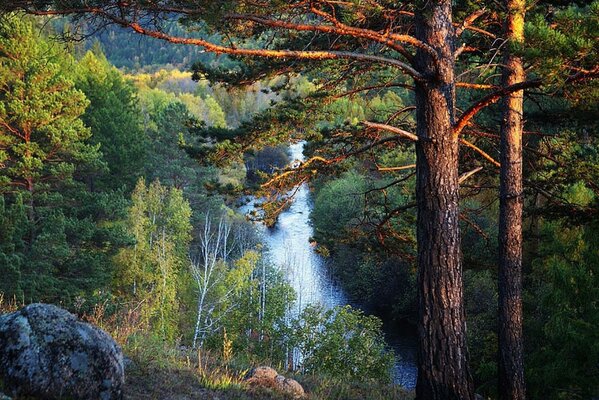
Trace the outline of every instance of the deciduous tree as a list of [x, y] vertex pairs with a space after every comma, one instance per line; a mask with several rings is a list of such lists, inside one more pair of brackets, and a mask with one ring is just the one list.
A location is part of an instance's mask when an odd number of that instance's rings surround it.
[[123, 296], [139, 303], [142, 311], [143, 320], [156, 334], [164, 339], [173, 340], [177, 331], [177, 318], [180, 298], [179, 279], [185, 268], [187, 261], [188, 246], [191, 239], [190, 208], [179, 190], [162, 186], [158, 180], [147, 186], [141, 178], [132, 194], [132, 202], [128, 218], [128, 231], [134, 237], [135, 243], [132, 247], [122, 249], [116, 258], [117, 268], [115, 285]]

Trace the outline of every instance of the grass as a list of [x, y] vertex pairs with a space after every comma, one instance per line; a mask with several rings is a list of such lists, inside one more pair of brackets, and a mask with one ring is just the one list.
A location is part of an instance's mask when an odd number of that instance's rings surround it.
[[23, 305], [17, 301], [16, 297], [10, 298], [7, 299], [4, 294], [5, 293], [0, 292], [0, 314], [8, 313], [13, 312], [21, 308]]
[[[126, 399], [200, 399], [241, 400], [286, 400], [292, 397], [268, 388], [257, 388], [249, 386], [243, 379], [248, 369], [235, 369], [225, 365], [218, 354], [188, 350], [180, 352], [178, 357], [173, 358], [169, 351], [162, 362], [133, 359], [133, 366], [127, 370]], [[383, 385], [372, 382], [359, 382], [343, 381], [317, 376], [293, 376], [285, 374], [299, 381], [306, 391], [306, 400], [410, 400], [414, 398], [413, 394], [395, 385]]]
[[[125, 399], [134, 400], [150, 399], [179, 400], [193, 399], [220, 400], [289, 400], [290, 396], [276, 391], [270, 388], [252, 387], [245, 382], [243, 378], [251, 367], [256, 366], [249, 362], [246, 355], [241, 354], [236, 357], [225, 344], [222, 352], [197, 351], [178, 345], [169, 344], [148, 333], [134, 309], [123, 309], [118, 312], [108, 315], [100, 304], [81, 318], [104, 329], [121, 345], [125, 354], [130, 360], [126, 372]], [[306, 390], [306, 400], [410, 400], [414, 398], [414, 394], [395, 385], [335, 379], [316, 375], [294, 375], [290, 373], [283, 373], [284, 375], [297, 380]], [[0, 292], [0, 313], [12, 312], [22, 307], [16, 299], [5, 299]]]

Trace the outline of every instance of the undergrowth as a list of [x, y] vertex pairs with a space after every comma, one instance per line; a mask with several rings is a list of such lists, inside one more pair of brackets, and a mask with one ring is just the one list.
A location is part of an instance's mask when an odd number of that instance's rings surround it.
[[[88, 313], [81, 313], [80, 317], [86, 321], [100, 327], [111, 335], [121, 346], [127, 359], [125, 399], [190, 399], [194, 398], [228, 400], [284, 400], [292, 398], [269, 388], [250, 387], [243, 379], [251, 368], [260, 365], [269, 365], [268, 361], [252, 359], [249, 354], [233, 354], [227, 343], [227, 336], [223, 336], [223, 345], [221, 351], [211, 351], [192, 349], [177, 343], [168, 343], [148, 332], [147, 327], [143, 325], [135, 307], [123, 307], [107, 312], [106, 304], [98, 304]], [[306, 389], [306, 400], [409, 400], [414, 398], [413, 394], [396, 385], [335, 379], [315, 374], [311, 375], [295, 375], [291, 372], [279, 371], [286, 376], [295, 379]], [[5, 299], [0, 292], [0, 313], [12, 312], [23, 306], [15, 299]]]

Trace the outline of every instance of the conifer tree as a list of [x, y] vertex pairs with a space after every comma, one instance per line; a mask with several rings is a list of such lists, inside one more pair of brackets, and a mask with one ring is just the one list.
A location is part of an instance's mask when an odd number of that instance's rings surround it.
[[72, 178], [75, 164], [98, 159], [97, 147], [90, 146], [85, 142], [92, 134], [84, 125], [81, 117], [89, 103], [82, 92], [76, 89], [73, 81], [64, 67], [70, 58], [54, 44], [40, 38], [31, 21], [14, 16], [7, 16], [0, 21], [0, 85], [8, 90], [2, 90], [0, 106], [0, 162], [4, 168], [0, 181], [2, 193], [27, 190], [30, 222], [35, 222], [35, 197], [52, 185]]
[[91, 129], [92, 135], [89, 141], [95, 145], [99, 145], [99, 149], [105, 162], [108, 173], [101, 171], [95, 174], [88, 173], [86, 177], [91, 191], [98, 191], [124, 188], [128, 191], [132, 190], [136, 182], [136, 178], [141, 175], [147, 152], [148, 140], [142, 128], [137, 96], [134, 88], [131, 83], [126, 81], [122, 74], [108, 63], [100, 48], [95, 47], [93, 52], [89, 50], [78, 63], [77, 70], [76, 87], [84, 93], [90, 103], [82, 117], [83, 122]]
[[0, 95], [0, 191], [7, 231], [3, 239], [0, 274], [14, 278], [13, 284], [5, 288], [7, 296], [17, 295], [26, 301], [70, 301], [82, 293], [89, 293], [98, 288], [105, 288], [110, 268], [111, 245], [120, 242], [118, 233], [108, 226], [101, 227], [95, 222], [104, 218], [106, 209], [111, 207], [109, 199], [87, 196], [76, 179], [83, 170], [94, 171], [101, 169], [102, 164], [98, 147], [88, 144], [91, 132], [83, 123], [81, 117], [89, 103], [82, 92], [76, 89], [73, 80], [74, 60], [56, 43], [46, 40], [32, 19], [21, 16], [4, 16], [0, 21], [0, 85], [3, 89]]
[[[293, 48], [253, 48], [220, 45], [201, 39], [172, 37], [163, 31], [140, 24], [139, 16], [165, 13], [160, 4], [146, 4], [102, 3], [90, 11], [100, 17], [146, 35], [176, 43], [203, 46], [207, 51], [243, 56], [283, 59], [301, 59], [306, 61], [345, 60], [359, 65], [391, 68], [410, 77], [414, 82], [416, 97], [416, 135], [390, 125], [364, 122], [369, 129], [380, 133], [389, 132], [416, 142], [418, 218], [419, 322], [420, 350], [417, 394], [419, 398], [442, 399], [474, 399], [473, 386], [469, 370], [463, 302], [459, 223], [459, 193], [458, 154], [462, 131], [476, 112], [457, 118], [455, 104], [457, 41], [458, 31], [453, 21], [452, 4], [447, 0], [438, 0], [431, 2], [416, 2], [413, 9], [385, 3], [350, 3], [340, 6], [322, 2], [280, 4], [275, 2], [266, 7], [244, 2], [232, 2], [215, 7], [213, 3], [170, 3], [169, 12], [177, 11], [191, 19], [199, 17], [213, 23], [223, 20], [242, 22], [237, 34], [253, 34], [243, 26], [265, 27], [288, 32], [284, 39], [270, 42]], [[78, 9], [77, 4], [59, 2], [49, 12], [68, 6], [67, 14]], [[341, 51], [330, 47], [329, 37], [341, 37]], [[475, 15], [462, 22], [464, 29], [476, 19]], [[321, 35], [325, 40], [313, 40], [314, 33]], [[91, 12], [85, 7], [80, 7], [81, 13]], [[185, 6], [195, 7], [195, 13]], [[259, 67], [251, 75], [259, 73]], [[470, 148], [479, 149], [470, 143]]]
[[[523, 323], [522, 298], [522, 224], [523, 202], [522, 172], [523, 156], [522, 151], [524, 90], [519, 90], [507, 95], [503, 100], [501, 131], [501, 147], [499, 238], [499, 297], [499, 387], [500, 398], [504, 400], [525, 400], [525, 393], [522, 327]], [[502, 83], [504, 87], [522, 83], [526, 80], [522, 58], [514, 53], [513, 48], [524, 41], [524, 20], [527, 3], [523, 0], [507, 0], [504, 2], [506, 15], [504, 34], [507, 41], [504, 55]]]

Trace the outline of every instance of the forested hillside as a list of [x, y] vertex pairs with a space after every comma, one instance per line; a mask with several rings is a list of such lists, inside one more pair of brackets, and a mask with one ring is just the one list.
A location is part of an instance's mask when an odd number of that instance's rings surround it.
[[[5, 313], [34, 302], [55, 303], [107, 331], [119, 343], [132, 364], [126, 398], [178, 398], [200, 388], [207, 398], [286, 398], [272, 388], [257, 388], [242, 379], [253, 366], [269, 365], [293, 375], [313, 399], [474, 399], [475, 394], [491, 399], [593, 399], [599, 395], [599, 39], [599, 3], [506, 0], [499, 2], [318, 1], [308, 2], [131, 2], [8, 1], [0, 8], [0, 306]], [[298, 215], [314, 230], [309, 243], [331, 285], [338, 282], [344, 298], [339, 307], [308, 303], [290, 264], [305, 262], [289, 256], [282, 265], [274, 260], [291, 249], [269, 248], [269, 237], [291, 235], [297, 227], [277, 223], [305, 187], [310, 215]], [[399, 350], [389, 344], [400, 335], [414, 335], [418, 343], [412, 367], [419, 372], [416, 387], [401, 388], [397, 376]], [[304, 159], [296, 161], [287, 148], [295, 142], [304, 143]], [[180, 382], [163, 390], [157, 382], [176, 381]]]

